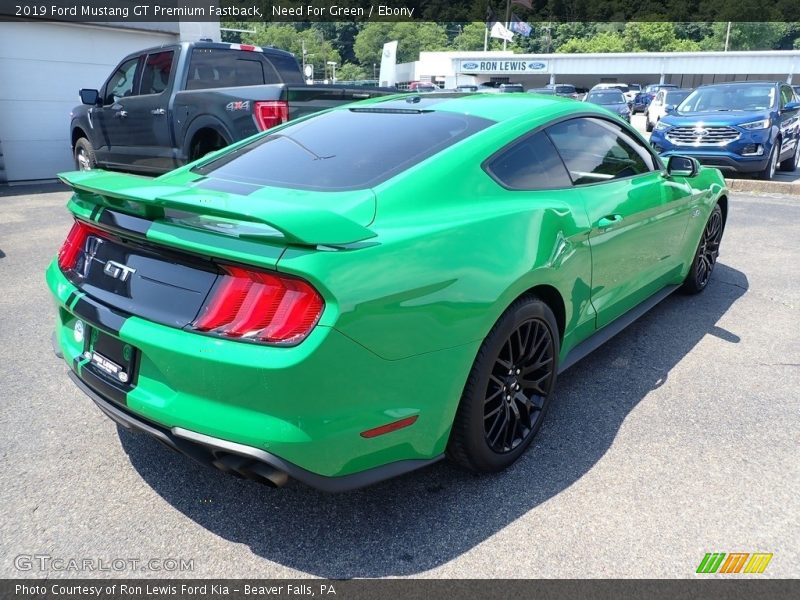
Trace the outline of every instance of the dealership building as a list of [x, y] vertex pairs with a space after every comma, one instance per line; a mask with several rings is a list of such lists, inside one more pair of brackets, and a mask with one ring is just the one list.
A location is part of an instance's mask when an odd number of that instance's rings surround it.
[[[83, 24], [50, 22], [7, 21], [0, 25], [0, 183], [53, 179], [58, 172], [73, 169], [69, 135], [70, 110], [79, 102], [78, 91], [82, 87], [99, 88], [124, 55], [149, 47], [204, 38], [220, 41], [219, 22], [131, 23]], [[515, 54], [508, 52], [422, 52], [418, 61], [394, 65], [393, 83], [401, 84], [413, 81], [433, 81], [446, 88], [488, 82], [520, 82], [528, 89], [560, 82], [588, 88], [599, 82], [653, 83], [664, 82], [691, 88], [706, 83], [750, 79], [800, 81], [800, 50], [757, 52], [586, 54]]]
[[645, 84], [658, 83], [671, 83], [690, 88], [705, 84], [738, 80], [753, 80], [800, 81], [800, 50], [784, 51], [641, 53], [566, 54], [517, 54], [502, 51], [482, 52], [422, 52], [418, 61], [396, 65], [396, 80], [399, 85], [413, 81], [432, 81], [448, 89], [463, 85], [478, 85], [489, 82], [500, 83], [521, 83], [526, 89], [542, 87], [551, 83], [569, 83], [579, 87], [589, 88], [600, 82], [616, 82]]
[[99, 88], [124, 55], [149, 47], [203, 38], [220, 39], [219, 22], [112, 23], [96, 25], [37, 21], [0, 21], [0, 154], [0, 183], [54, 178], [56, 173], [74, 168], [70, 148], [69, 117], [71, 109], [80, 102], [77, 91], [81, 88]]

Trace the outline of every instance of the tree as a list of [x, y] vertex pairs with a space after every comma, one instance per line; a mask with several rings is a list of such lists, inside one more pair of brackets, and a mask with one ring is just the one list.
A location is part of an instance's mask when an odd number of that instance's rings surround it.
[[484, 23], [479, 22], [465, 24], [460, 34], [455, 37], [451, 45], [451, 49], [455, 50], [470, 51], [474, 51], [483, 50], [486, 28]]
[[299, 31], [293, 26], [288, 24], [272, 24], [254, 23], [250, 26], [256, 33], [242, 35], [243, 42], [263, 46], [270, 45], [294, 53], [300, 62], [303, 62], [303, 46], [306, 51], [305, 62], [314, 65], [317, 74], [324, 73], [327, 61], [342, 62], [338, 51], [334, 49], [330, 41], [325, 40], [321, 32], [314, 27]]
[[381, 60], [383, 44], [392, 39], [391, 34], [394, 24], [390, 22], [368, 22], [356, 36], [353, 48], [356, 57], [359, 63], [363, 65], [366, 64], [379, 63]]
[[366, 69], [359, 65], [351, 63], [344, 63], [341, 67], [337, 67], [337, 81], [345, 81], [360, 80], [370, 78], [372, 78], [372, 70], [370, 69], [369, 77], [366, 72]]
[[[766, 50], [775, 48], [779, 42], [786, 34], [789, 29], [790, 25], [786, 23], [774, 22], [733, 22], [731, 25], [728, 50]], [[713, 23], [712, 34], [700, 43], [702, 49], [707, 50], [721, 51], [725, 49], [725, 41], [727, 34], [727, 22]]]
[[572, 38], [559, 46], [556, 51], [560, 53], [591, 53], [622, 52], [626, 51], [624, 38], [620, 34], [613, 32], [602, 32], [590, 38]]
[[665, 51], [673, 45], [676, 41], [675, 31], [672, 23], [662, 22], [631, 22], [626, 25], [623, 34], [625, 41], [626, 50], [636, 52], [646, 51], [647, 52], [654, 52]]
[[447, 49], [447, 36], [444, 28], [433, 22], [400, 22], [394, 23], [370, 22], [357, 34], [354, 46], [355, 55], [361, 65], [370, 65], [381, 61], [383, 43], [394, 40], [398, 40], [398, 62], [408, 62], [418, 60], [420, 51], [434, 51]]

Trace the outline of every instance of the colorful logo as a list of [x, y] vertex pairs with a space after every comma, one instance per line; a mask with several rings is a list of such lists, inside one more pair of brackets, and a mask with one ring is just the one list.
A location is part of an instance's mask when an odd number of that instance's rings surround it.
[[733, 574], [744, 573], [759, 574], [763, 573], [773, 557], [773, 553], [707, 553], [697, 568], [696, 572], [702, 574]]

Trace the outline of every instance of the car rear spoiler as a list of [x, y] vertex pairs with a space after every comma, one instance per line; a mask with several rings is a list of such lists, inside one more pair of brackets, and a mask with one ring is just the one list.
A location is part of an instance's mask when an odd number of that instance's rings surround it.
[[163, 185], [156, 179], [127, 174], [111, 173], [101, 170], [59, 173], [58, 177], [78, 193], [88, 193], [94, 195], [92, 200], [106, 207], [119, 208], [126, 202], [136, 203], [146, 207], [161, 209], [160, 217], [164, 216], [163, 209], [182, 211], [202, 217], [218, 217], [235, 221], [263, 224], [275, 229], [288, 244], [311, 246], [340, 246], [360, 242], [377, 236], [374, 232], [346, 217], [328, 210], [304, 207], [273, 199], [255, 198], [218, 191], [193, 189], [187, 186]]

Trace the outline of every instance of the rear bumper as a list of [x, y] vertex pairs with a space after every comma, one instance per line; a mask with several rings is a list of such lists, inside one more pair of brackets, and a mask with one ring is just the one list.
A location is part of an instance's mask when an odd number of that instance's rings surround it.
[[[464, 382], [458, 377], [441, 377], [441, 373], [457, 373], [459, 365], [470, 364], [477, 349], [471, 345], [394, 360], [385, 360], [331, 327], [318, 326], [302, 344], [289, 348], [269, 347], [203, 336], [124, 314], [82, 294], [63, 276], [54, 261], [47, 273], [47, 282], [58, 306], [53, 349], [61, 355], [83, 388], [101, 408], [110, 406], [118, 412], [103, 411], [113, 418], [120, 413], [148, 427], [135, 427], [203, 463], [236, 472], [233, 459], [219, 465], [215, 453], [224, 452], [247, 457], [267, 466], [320, 489], [335, 491], [361, 486], [430, 464], [441, 459]], [[130, 386], [116, 385], [87, 366], [85, 342], [74, 339], [78, 320], [131, 346], [136, 353]], [[419, 416], [412, 426], [368, 439], [362, 432], [411, 416]]]
[[75, 385], [89, 397], [105, 415], [127, 430], [147, 434], [166, 446], [204, 465], [245, 478], [255, 480], [279, 488], [290, 477], [317, 489], [328, 492], [343, 492], [366, 486], [419, 469], [439, 461], [444, 455], [426, 460], [403, 460], [350, 475], [335, 477], [322, 476], [304, 469], [266, 451], [176, 427], [167, 428], [133, 414], [100, 395], [70, 370], [69, 375]]

